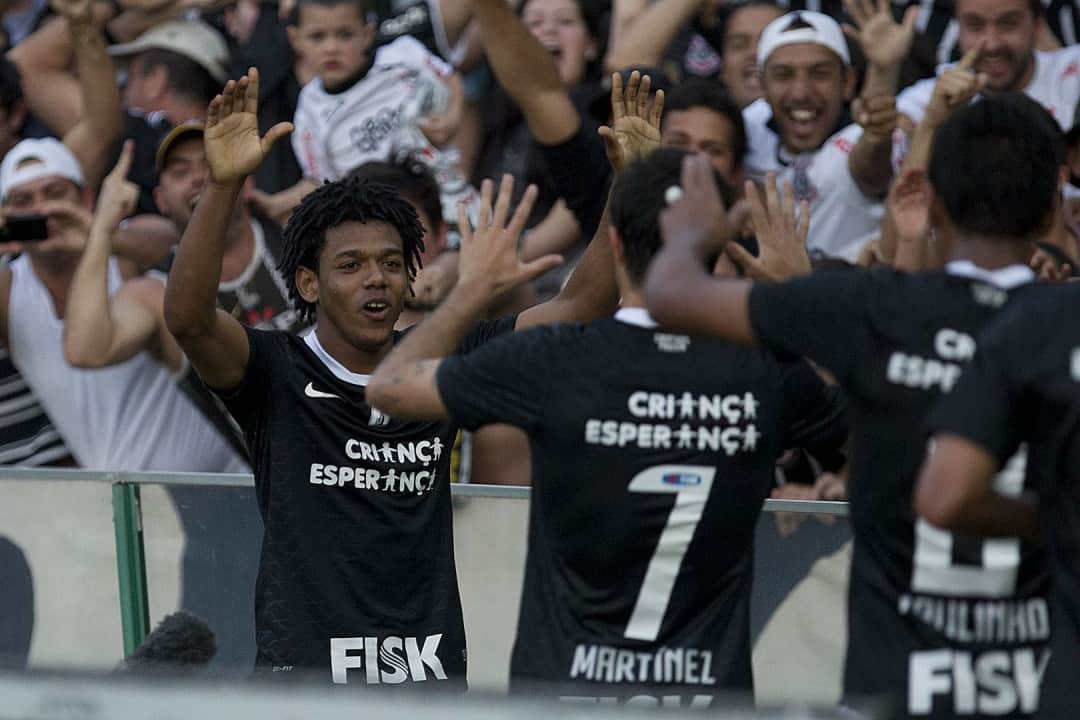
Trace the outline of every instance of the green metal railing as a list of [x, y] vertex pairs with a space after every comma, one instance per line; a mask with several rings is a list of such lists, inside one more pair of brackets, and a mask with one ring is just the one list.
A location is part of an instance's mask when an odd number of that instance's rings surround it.
[[[240, 474], [155, 473], [105, 472], [63, 469], [23, 469], [0, 467], [0, 481], [59, 481], [90, 482], [111, 485], [120, 608], [124, 654], [131, 654], [150, 632], [149, 603], [139, 486], [143, 485], [180, 486], [254, 487], [253, 476]], [[848, 504], [844, 502], [769, 499], [765, 501], [764, 512], [786, 512], [803, 514], [847, 516]], [[493, 485], [452, 485], [452, 493], [458, 497], [480, 497], [528, 500], [531, 488]]]

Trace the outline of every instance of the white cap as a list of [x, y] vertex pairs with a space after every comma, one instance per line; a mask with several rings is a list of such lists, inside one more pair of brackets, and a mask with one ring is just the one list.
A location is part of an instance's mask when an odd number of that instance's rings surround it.
[[51, 138], [22, 140], [5, 155], [0, 166], [0, 201], [6, 200], [10, 191], [22, 185], [47, 177], [58, 176], [69, 180], [80, 186], [85, 182], [80, 163], [70, 149], [58, 140]]
[[851, 65], [849, 50], [841, 27], [834, 19], [822, 13], [811, 11], [801, 10], [786, 14], [774, 20], [764, 29], [759, 40], [757, 54], [758, 67], [763, 69], [770, 55], [778, 48], [789, 44], [809, 43], [824, 46], [839, 56], [846, 67]]
[[186, 57], [202, 66], [217, 82], [224, 84], [228, 78], [226, 67], [229, 62], [229, 52], [226, 42], [219, 32], [202, 20], [169, 20], [158, 24], [146, 31], [132, 42], [110, 46], [107, 51], [114, 56], [127, 56], [153, 49], [167, 50]]

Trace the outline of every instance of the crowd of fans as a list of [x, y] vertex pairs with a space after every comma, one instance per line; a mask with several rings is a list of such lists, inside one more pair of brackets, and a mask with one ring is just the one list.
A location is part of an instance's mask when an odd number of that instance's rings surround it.
[[[769, 212], [791, 211], [791, 233], [768, 234], [758, 213], [712, 263], [716, 276], [743, 276], [765, 283], [826, 269], [889, 265], [904, 271], [941, 269], [945, 259], [932, 231], [910, 227], [910, 199], [924, 194], [934, 132], [974, 97], [1025, 93], [1053, 116], [1069, 144], [1052, 226], [1039, 238], [1031, 265], [1043, 280], [1059, 281], [1076, 274], [1080, 253], [1080, 127], [1075, 127], [1080, 89], [1080, 15], [1072, 5], [1028, 0], [962, 0], [901, 6], [878, 0], [793, 4], [699, 0], [525, 0], [516, 8], [502, 0], [281, 0], [113, 0], [21, 0], [6, 6], [2, 20], [8, 48], [0, 64], [0, 209], [4, 222], [0, 276], [0, 464], [69, 465], [100, 470], [241, 472], [251, 469], [254, 449], [223, 402], [205, 387], [233, 387], [240, 379], [208, 349], [206, 320], [179, 295], [214, 282], [218, 308], [245, 326], [307, 336], [318, 282], [304, 275], [310, 249], [290, 240], [337, 212], [332, 188], [390, 186], [413, 207], [423, 228], [404, 260], [419, 265], [397, 328], [421, 324], [458, 283], [458, 248], [493, 193], [483, 180], [509, 175], [502, 199], [528, 210], [518, 255], [544, 273], [484, 306], [488, 318], [592, 319], [606, 306], [610, 279], [582, 277], [596, 242], [607, 243], [609, 188], [645, 146], [691, 151], [709, 159], [727, 209], [767, 188]], [[525, 433], [506, 425], [488, 425], [466, 437], [457, 473], [477, 481], [527, 485], [531, 468]], [[786, 451], [778, 466], [777, 497], [844, 498], [846, 452], [831, 445], [820, 452]], [[259, 167], [220, 149], [229, 118], [258, 109]], [[177, 245], [212, 226], [220, 236], [220, 258], [195, 262]], [[237, 182], [238, 203], [216, 187], [225, 176]], [[370, 300], [362, 311], [381, 318], [389, 301]], [[315, 339], [307, 341], [316, 355], [334, 356]], [[372, 428], [390, 422], [372, 409]], [[310, 399], [330, 396], [307, 384]]]
[[[931, 108], [935, 72], [946, 80], [945, 92], [1024, 90], [1071, 132], [1080, 82], [1072, 9], [1038, 2], [960, 3], [900, 8], [860, 1], [814, 9], [760, 2], [530, 0], [515, 8], [486, 0], [395, 2], [93, 2], [13, 2], [3, 16], [8, 49], [0, 66], [4, 168], [0, 190], [10, 230], [4, 283], [0, 462], [16, 465], [66, 464], [112, 470], [223, 470], [243, 467], [235, 452], [189, 452], [175, 427], [191, 427], [189, 442], [217, 445], [219, 435], [242, 456], [228, 419], [193, 382], [175, 382], [187, 372], [180, 353], [164, 330], [137, 339], [110, 337], [103, 298], [94, 297], [107, 272], [110, 293], [123, 285], [133, 304], [155, 312], [173, 251], [208, 177], [200, 140], [207, 105], [227, 79], [260, 69], [260, 130], [293, 121], [292, 142], [278, 142], [248, 184], [231, 224], [219, 285], [221, 306], [252, 327], [304, 330], [278, 273], [282, 227], [301, 198], [319, 183], [352, 174], [390, 183], [417, 207], [427, 231], [423, 264], [400, 327], [416, 323], [446, 295], [456, 279], [457, 205], [465, 201], [474, 219], [479, 180], [507, 173], [540, 189], [520, 251], [526, 260], [561, 252], [570, 262], [504, 299], [492, 314], [518, 311], [554, 294], [599, 225], [611, 176], [598, 127], [609, 121], [609, 70], [642, 69], [666, 95], [661, 144], [704, 153], [731, 186], [774, 173], [813, 216], [806, 245], [816, 265], [893, 263], [915, 270], [933, 258], [899, 255], [883, 201], [897, 168], [922, 162], [919, 123], [941, 122]], [[467, 439], [473, 450], [463, 472], [485, 482], [528, 483], [527, 449], [522, 435], [495, 425]], [[1059, 275], [1075, 268], [1076, 186], [1067, 185], [1060, 217], [1036, 259], [1045, 273]], [[136, 191], [130, 204], [105, 217], [94, 195], [125, 140], [131, 141], [128, 178]], [[35, 241], [18, 217], [48, 215], [48, 242], [16, 260]], [[84, 245], [99, 251], [93, 274], [74, 272]], [[127, 395], [142, 398], [146, 410], [116, 400]], [[87, 243], [97, 222], [100, 244]], [[108, 374], [75, 371], [110, 366]], [[158, 440], [153, 428], [174, 428]], [[1080, 173], [1074, 150], [1069, 172]]]
[[[243, 467], [234, 452], [190, 452], [175, 427], [191, 427], [189, 442], [217, 445], [221, 436], [242, 455], [228, 420], [194, 383], [174, 381], [186, 372], [180, 352], [163, 329], [134, 339], [110, 337], [103, 297], [94, 297], [107, 272], [110, 293], [122, 284], [134, 307], [157, 309], [174, 247], [208, 178], [201, 140], [207, 105], [226, 81], [253, 66], [260, 70], [260, 129], [293, 121], [292, 141], [277, 143], [248, 184], [231, 223], [219, 287], [221, 306], [254, 328], [304, 329], [278, 274], [282, 227], [299, 200], [319, 183], [352, 174], [390, 183], [417, 207], [427, 231], [423, 264], [401, 326], [413, 324], [444, 297], [456, 279], [457, 204], [465, 202], [474, 218], [479, 180], [507, 173], [540, 189], [521, 248], [525, 260], [561, 252], [570, 262], [503, 300], [493, 314], [520, 310], [553, 295], [600, 223], [611, 173], [597, 127], [609, 121], [609, 70], [642, 69], [666, 95], [661, 144], [704, 153], [732, 186], [773, 173], [810, 207], [809, 252], [817, 265], [924, 262], [897, 255], [882, 204], [896, 168], [919, 160], [917, 127], [931, 104], [936, 61], [957, 60], [966, 51], [982, 53], [969, 80], [990, 91], [1025, 90], [1070, 130], [1080, 86], [1080, 50], [1061, 44], [1076, 35], [1067, 11], [1032, 3], [958, 3], [953, 19], [941, 3], [906, 10], [863, 1], [817, 11], [762, 2], [730, 3], [666, 0], [651, 3], [531, 0], [516, 8], [486, 0], [373, 4], [361, 2], [96, 2], [12, 3], [3, 18], [9, 48], [1, 66], [4, 167], [0, 190], [6, 218], [47, 214], [49, 242], [17, 260], [37, 239], [8, 233], [10, 268], [4, 278], [0, 462], [16, 465], [68, 464], [108, 470], [225, 470]], [[478, 481], [524, 484], [529, 480], [524, 436], [495, 425], [469, 437], [472, 478]], [[130, 140], [131, 203], [106, 216], [93, 197], [124, 140]], [[1075, 267], [1074, 202], [1067, 202], [1039, 260], [1050, 274]], [[93, 274], [74, 272], [84, 245], [99, 252]], [[145, 410], [120, 401], [125, 395], [143, 399]], [[74, 369], [108, 367], [111, 372], [87, 374]], [[100, 244], [88, 243], [97, 222]]]

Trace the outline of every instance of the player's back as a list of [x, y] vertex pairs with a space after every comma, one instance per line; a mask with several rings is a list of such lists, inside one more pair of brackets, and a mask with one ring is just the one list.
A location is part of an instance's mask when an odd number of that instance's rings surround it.
[[1067, 320], [1080, 305], [1080, 287], [1072, 284], [1061, 287], [1044, 287], [1028, 293], [993, 322], [980, 340], [980, 355], [954, 397], [935, 412], [932, 424], [937, 428], [972, 439], [997, 456], [1007, 457], [1017, 445], [1028, 442], [1028, 479], [1039, 494], [1041, 522], [1054, 584], [1054, 629], [1040, 706], [1040, 718], [1074, 718], [1078, 695], [1074, 679], [1080, 663], [1080, 529], [1080, 387], [1080, 328]]
[[[756, 333], [767, 345], [791, 353], [804, 354], [833, 372], [846, 393], [853, 432], [851, 474], [848, 490], [855, 541], [849, 595], [849, 640], [844, 682], [846, 694], [890, 694], [911, 716], [975, 717], [991, 713], [1018, 717], [1033, 710], [1038, 698], [1038, 669], [1049, 632], [1046, 598], [1047, 578], [1042, 550], [1013, 537], [985, 541], [941, 531], [914, 515], [912, 504], [915, 478], [926, 451], [926, 418], [939, 398], [950, 391], [975, 352], [977, 335], [1012, 297], [1024, 294], [1033, 274], [1019, 266], [991, 273], [962, 262], [950, 265], [950, 271], [909, 275], [890, 271], [826, 273], [789, 287], [755, 288], [750, 306]], [[1024, 478], [1022, 456], [1001, 474], [998, 485], [1007, 492], [1020, 493]]]
[[781, 364], [765, 351], [667, 333], [649, 326], [644, 314], [623, 310], [615, 319], [543, 330], [530, 337], [526, 362], [542, 397], [530, 434], [533, 454], [533, 489], [525, 583], [511, 673], [514, 692], [540, 691], [575, 697], [666, 697], [665, 703], [708, 703], [718, 690], [751, 688], [749, 613], [754, 528], [772, 482], [774, 461], [787, 446], [831, 434], [840, 445], [845, 434], [840, 400], [805, 363]]

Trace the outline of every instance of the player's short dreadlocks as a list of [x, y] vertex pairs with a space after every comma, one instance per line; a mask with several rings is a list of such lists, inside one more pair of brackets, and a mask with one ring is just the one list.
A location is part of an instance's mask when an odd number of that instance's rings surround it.
[[395, 228], [402, 239], [402, 249], [409, 278], [413, 280], [422, 263], [421, 256], [424, 249], [423, 228], [413, 207], [389, 186], [354, 178], [347, 178], [336, 182], [328, 182], [307, 195], [293, 213], [284, 230], [283, 255], [278, 267], [295, 308], [302, 318], [309, 320], [314, 318], [316, 304], [307, 302], [299, 293], [295, 279], [297, 268], [302, 266], [317, 272], [319, 256], [326, 244], [326, 231], [347, 222], [384, 222]]

